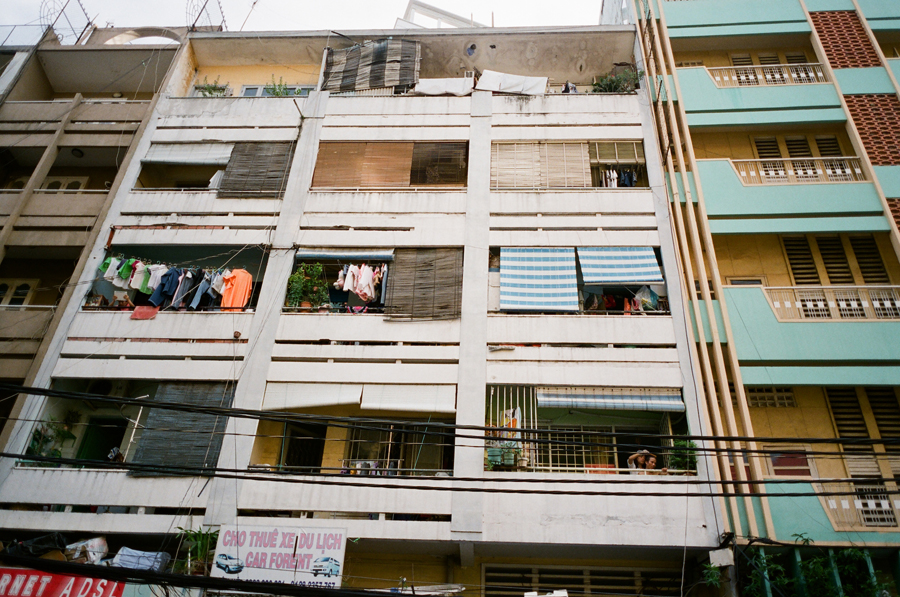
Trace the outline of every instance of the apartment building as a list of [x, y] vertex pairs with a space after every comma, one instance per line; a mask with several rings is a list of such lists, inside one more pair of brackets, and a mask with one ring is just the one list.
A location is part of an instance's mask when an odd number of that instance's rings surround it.
[[[81, 276], [87, 257], [84, 247], [93, 245], [101, 229], [100, 224], [118, 189], [137, 142], [150, 117], [157, 93], [178, 46], [147, 45], [131, 46], [125, 43], [139, 35], [134, 30], [88, 28], [77, 38], [62, 43], [51, 31], [35, 46], [0, 46], [0, 273], [0, 380], [16, 383], [31, 383], [74, 288], [68, 284]], [[0, 407], [0, 418], [4, 424], [15, 401], [5, 399]], [[176, 40], [186, 32], [182, 30], [162, 32]], [[8, 439], [10, 429], [3, 429], [2, 439]]]
[[[723, 480], [768, 480], [766, 485], [744, 485], [743, 497], [727, 501], [727, 516], [740, 544], [749, 545], [761, 536], [771, 544], [762, 551], [741, 550], [783, 567], [760, 585], [770, 591], [810, 575], [814, 564], [835, 572], [828, 585], [849, 594], [868, 594], [846, 586], [855, 569], [896, 595], [898, 526], [895, 444], [868, 441], [896, 437], [900, 418], [897, 369], [900, 270], [897, 233], [900, 162], [897, 146], [900, 9], [895, 3], [866, 0], [801, 0], [752, 2], [638, 0], [634, 3], [605, 2], [602, 22], [638, 22], [647, 74], [655, 84], [652, 101], [662, 144], [672, 157], [665, 167], [679, 248], [711, 423], [717, 434], [749, 439], [719, 444], [722, 449], [746, 450], [743, 465], [724, 455], [716, 463]], [[840, 558], [856, 559], [853, 565], [840, 566]]]
[[[219, 529], [220, 576], [269, 567], [256, 553], [222, 551], [249, 529], [325, 531], [345, 550], [344, 562], [316, 561], [312, 575], [341, 575], [343, 587], [376, 588], [453, 583], [469, 594], [502, 595], [566, 588], [574, 592], [673, 595], [695, 583], [725, 527], [716, 498], [709, 497], [712, 461], [692, 448], [674, 449], [674, 437], [711, 435], [695, 372], [660, 155], [646, 89], [591, 93], [592, 83], [612, 73], [631, 72], [639, 50], [633, 24], [568, 28], [239, 33], [195, 31], [181, 43], [127, 163], [123, 163], [101, 222], [32, 384], [81, 398], [27, 396], [6, 451], [75, 459], [73, 465], [24, 458], [2, 462], [0, 525], [8, 535], [60, 530], [73, 537], [104, 533], [112, 552], [123, 546], [181, 556], [175, 538], [179, 527]], [[629, 456], [649, 448], [672, 475], [629, 475]], [[191, 406], [195, 413], [104, 401], [105, 396]], [[131, 274], [146, 267], [164, 278], [155, 289]], [[259, 418], [217, 416], [219, 406], [257, 413]], [[97, 468], [115, 448], [124, 470]], [[222, 274], [228, 286], [210, 294]], [[561, 93], [567, 82], [579, 93]]]

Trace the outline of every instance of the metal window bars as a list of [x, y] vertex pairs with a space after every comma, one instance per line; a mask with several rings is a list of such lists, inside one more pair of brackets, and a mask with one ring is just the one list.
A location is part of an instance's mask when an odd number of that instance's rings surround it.
[[800, 85], [800, 84], [827, 83], [829, 79], [821, 64], [815, 63], [791, 64], [715, 67], [707, 69], [717, 87], [722, 88], [749, 86]]
[[779, 320], [819, 320], [823, 319], [840, 320], [854, 319], [859, 320], [871, 320], [900, 319], [900, 286], [833, 286], [829, 287], [769, 287], [763, 288]]

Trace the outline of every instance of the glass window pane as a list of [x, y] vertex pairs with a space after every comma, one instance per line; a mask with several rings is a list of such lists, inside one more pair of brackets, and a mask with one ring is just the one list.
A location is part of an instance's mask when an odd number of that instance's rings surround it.
[[12, 296], [9, 301], [8, 305], [24, 305], [29, 293], [31, 288], [29, 284], [21, 284], [15, 288]]
[[0, 303], [2, 303], [3, 299], [6, 295], [9, 290], [9, 285], [5, 283], [0, 283]]
[[82, 183], [83, 182], [75, 180], [77, 181], [71, 181], [66, 185], [66, 189], [69, 190], [77, 190], [82, 188]]
[[243, 92], [243, 96], [246, 97], [253, 97], [257, 96], [259, 88], [257, 87], [245, 87]]
[[62, 182], [58, 180], [54, 180], [46, 184], [44, 188], [51, 190], [57, 190], [61, 188], [62, 184]]

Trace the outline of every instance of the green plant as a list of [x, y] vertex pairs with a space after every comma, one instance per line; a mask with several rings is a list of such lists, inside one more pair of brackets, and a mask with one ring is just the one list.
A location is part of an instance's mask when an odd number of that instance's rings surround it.
[[208, 575], [213, 555], [218, 539], [219, 530], [188, 529], [177, 527], [180, 532], [179, 537], [181, 547], [186, 553], [185, 559], [178, 559], [174, 567], [175, 572], [185, 574], [199, 574]]
[[718, 588], [722, 585], [724, 579], [720, 568], [709, 563], [703, 565], [702, 577], [703, 576], [702, 582], [706, 585], [711, 587]]
[[[740, 572], [738, 583], [740, 588], [740, 596], [745, 597], [766, 597], [770, 595], [782, 595], [789, 596], [794, 595], [795, 580], [789, 577], [783, 566], [775, 562], [774, 555], [765, 555], [758, 549], [751, 547], [740, 553], [744, 557], [739, 566]], [[771, 589], [770, 593], [766, 587], [767, 582]]]
[[301, 263], [297, 270], [289, 277], [286, 298], [286, 307], [297, 307], [306, 302], [313, 306], [318, 306], [329, 302], [329, 295], [323, 267], [320, 263]]
[[615, 75], [606, 75], [599, 77], [592, 87], [592, 93], [630, 93], [640, 87], [640, 83], [645, 71], [626, 70]]
[[865, 553], [860, 549], [851, 547], [837, 551], [834, 557], [834, 564], [839, 574], [844, 595], [849, 595], [863, 597], [878, 597], [887, 587], [876, 582], [870, 574], [868, 564]]
[[222, 84], [219, 83], [219, 76], [210, 84], [206, 76], [204, 76], [203, 84], [199, 84], [195, 86], [196, 89], [201, 96], [206, 97], [223, 97], [226, 95], [228, 87], [228, 83]]
[[264, 91], [266, 95], [274, 97], [286, 97], [300, 94], [299, 88], [292, 89], [284, 82], [281, 76], [276, 83], [273, 73], [271, 83], [266, 84], [264, 87]]
[[696, 471], [697, 467], [697, 458], [696, 454], [698, 447], [692, 440], [675, 440], [669, 456], [668, 464], [668, 468], [674, 470]]
[[[80, 422], [80, 414], [75, 411], [68, 411], [63, 421], [58, 421], [51, 417], [47, 421], [37, 424], [33, 430], [32, 435], [26, 454], [53, 458], [60, 458], [66, 441], [75, 441], [76, 437], [68, 428]], [[47, 467], [60, 466], [55, 463], [41, 462], [34, 465]]]

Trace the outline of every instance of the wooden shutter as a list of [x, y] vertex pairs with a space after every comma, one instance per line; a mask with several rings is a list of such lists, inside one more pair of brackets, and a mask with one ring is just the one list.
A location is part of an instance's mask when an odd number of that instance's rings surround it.
[[467, 166], [468, 142], [416, 142], [413, 147], [411, 173], [409, 178], [411, 185], [465, 186], [467, 182]]
[[785, 142], [788, 152], [788, 156], [792, 158], [801, 158], [812, 157], [812, 152], [807, 139], [805, 136], [789, 136], [785, 138]]
[[782, 157], [778, 142], [775, 137], [754, 137], [753, 141], [757, 151], [758, 158], [763, 160], [770, 159], [777, 159]]
[[361, 176], [366, 147], [366, 143], [354, 142], [320, 142], [312, 184], [312, 188], [355, 188], [361, 186]]
[[872, 235], [866, 235], [864, 236], [850, 236], [849, 240], [857, 261], [863, 280], [865, 284], [877, 284], [886, 285], [890, 284], [890, 279], [883, 262], [876, 241]]
[[843, 246], [842, 239], [838, 236], [817, 236], [816, 240], [824, 265], [828, 279], [830, 284], [836, 284], [853, 285], [855, 282], [849, 262]]
[[815, 140], [820, 156], [825, 157], [839, 157], [843, 155], [838, 141], [836, 136], [816, 136]]
[[805, 53], [801, 51], [796, 52], [785, 52], [785, 59], [787, 64], [804, 64], [808, 63]]
[[[900, 438], [900, 404], [892, 387], [866, 387], [865, 392], [873, 413], [879, 433], [882, 438]], [[900, 445], [885, 444], [884, 448], [887, 453], [891, 468], [894, 475], [900, 474]]]
[[396, 249], [394, 255], [393, 264], [389, 265], [385, 306], [385, 312], [390, 318], [403, 319], [451, 319], [460, 317], [461, 309], [463, 249]]
[[544, 159], [542, 164], [544, 168], [542, 179], [546, 181], [546, 185], [551, 188], [585, 188], [592, 187], [590, 165], [590, 159], [587, 143], [543, 143]]
[[818, 271], [807, 238], [803, 236], [791, 236], [782, 238], [794, 282], [796, 285], [819, 285], [820, 281]]
[[492, 145], [491, 176], [491, 188], [497, 189], [512, 188], [541, 188], [546, 186], [542, 178], [542, 154], [539, 143], [497, 143]]
[[757, 57], [760, 65], [776, 65], [780, 64], [780, 59], [776, 53], [759, 53]]
[[[868, 439], [870, 436], [864, 419], [855, 388], [826, 388], [826, 394], [832, 413], [839, 438], [846, 439]], [[862, 445], [844, 444], [843, 449], [848, 470], [851, 476], [880, 476], [880, 471], [874, 457], [872, 445]]]
[[733, 66], [752, 66], [753, 64], [752, 58], [750, 54], [732, 54], [731, 57], [731, 61]]
[[276, 142], [272, 143], [235, 143], [218, 192], [218, 197], [229, 198], [282, 198], [285, 187], [294, 150], [294, 144], [290, 142]]
[[[217, 465], [227, 421], [227, 417], [208, 414], [151, 408], [134, 459], [135, 463], [161, 466], [195, 467], [199, 469], [214, 469]], [[160, 383], [155, 396], [155, 400], [202, 407], [231, 407], [234, 394], [234, 384], [195, 382]], [[133, 476], [170, 476], [183, 473], [172, 471], [160, 470], [156, 471], [133, 471]]]

